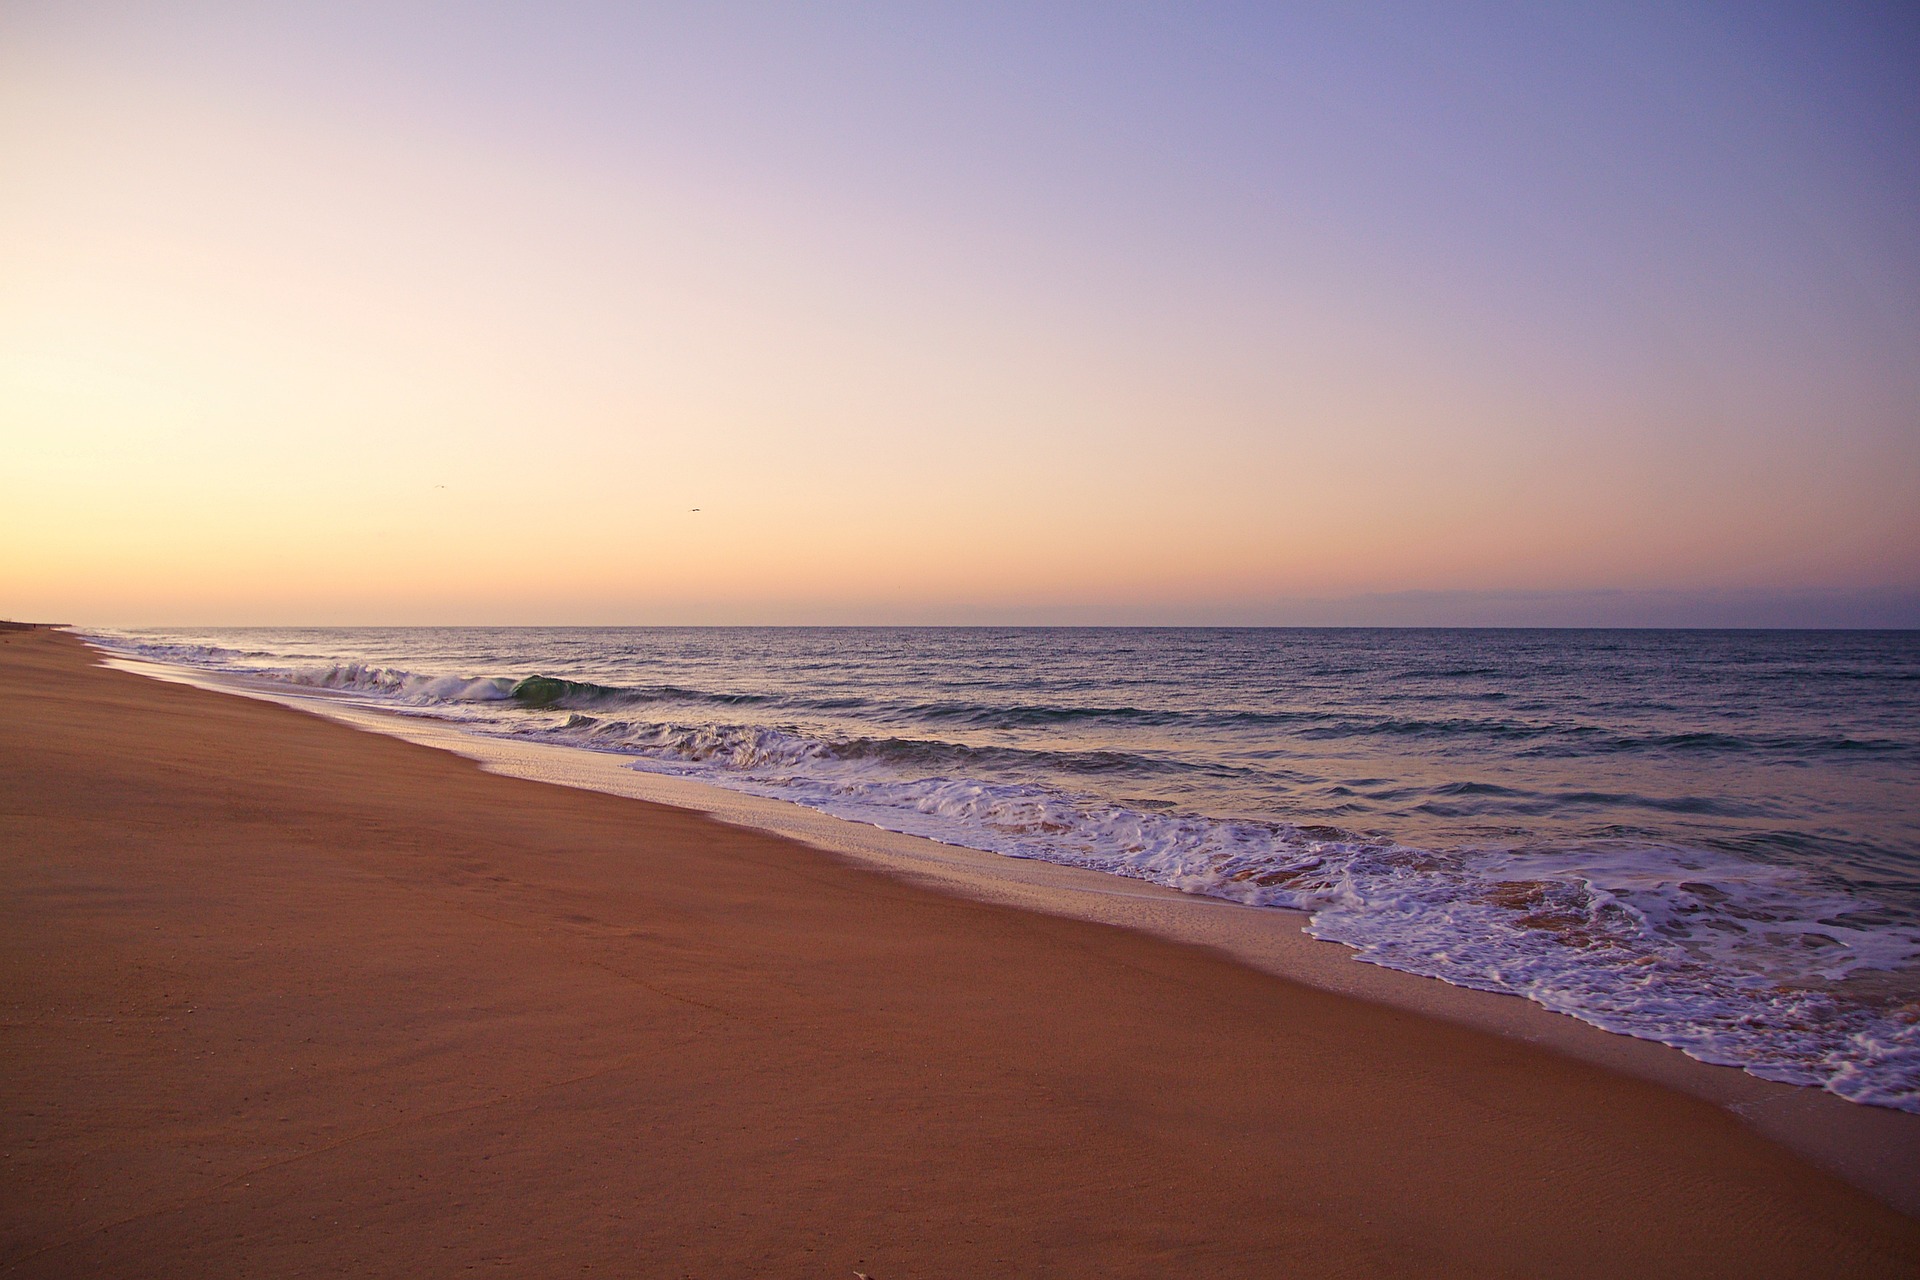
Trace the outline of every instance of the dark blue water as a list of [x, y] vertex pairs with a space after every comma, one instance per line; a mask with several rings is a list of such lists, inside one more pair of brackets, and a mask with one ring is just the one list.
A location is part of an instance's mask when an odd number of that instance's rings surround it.
[[1355, 946], [1361, 958], [1467, 985], [1518, 993], [1599, 1025], [1676, 1044], [1699, 1057], [1920, 1111], [1920, 633], [1149, 629], [724, 629], [268, 630], [118, 634], [113, 643], [202, 667], [256, 674], [461, 722], [474, 731], [537, 737], [631, 756], [637, 767], [679, 773], [950, 842], [1107, 870], [1248, 902], [1309, 910], [1315, 934]]

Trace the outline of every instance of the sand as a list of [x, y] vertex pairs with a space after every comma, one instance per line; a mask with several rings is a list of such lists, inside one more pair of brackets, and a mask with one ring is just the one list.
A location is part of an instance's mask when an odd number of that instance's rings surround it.
[[1910, 1275], [1920, 1272], [1920, 1224], [1756, 1135], [1709, 1102], [1512, 1039], [1315, 988], [1144, 933], [958, 897], [694, 812], [487, 773], [468, 760], [284, 708], [100, 669], [75, 638], [47, 631], [0, 632], [0, 970], [6, 1034], [0, 1064], [0, 1267], [20, 1276], [618, 1274], [655, 1276], [1296, 1275]]
[[1524, 999], [1459, 987], [1355, 960], [1353, 949], [1308, 937], [1305, 913], [1253, 907], [1081, 868], [995, 855], [835, 818], [786, 801], [758, 797], [698, 780], [635, 769], [628, 757], [563, 745], [469, 732], [438, 719], [371, 707], [352, 695], [128, 658], [103, 652], [104, 665], [225, 693], [240, 693], [471, 758], [492, 772], [642, 799], [709, 814], [731, 824], [770, 831], [949, 894], [1140, 931], [1224, 952], [1241, 963], [1298, 982], [1526, 1041], [1708, 1100], [1735, 1113], [1743, 1123], [1911, 1216], [1920, 1217], [1920, 1114], [1852, 1104], [1826, 1091], [1771, 1082], [1734, 1068], [1705, 1064], [1664, 1045], [1607, 1032]]

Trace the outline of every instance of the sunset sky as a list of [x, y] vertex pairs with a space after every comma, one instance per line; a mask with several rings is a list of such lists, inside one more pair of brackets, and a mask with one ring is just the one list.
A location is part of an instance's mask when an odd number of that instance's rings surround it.
[[91, 623], [1343, 622], [1920, 625], [1920, 11], [1904, 5], [1146, 5], [96, 4], [10, 0], [0, 30], [0, 615]]

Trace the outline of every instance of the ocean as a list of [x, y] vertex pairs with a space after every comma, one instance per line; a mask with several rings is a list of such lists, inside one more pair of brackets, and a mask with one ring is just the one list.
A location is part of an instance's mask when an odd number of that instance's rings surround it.
[[1920, 1112], [1920, 632], [863, 628], [282, 628], [99, 631], [88, 638], [123, 655], [315, 691], [463, 728], [617, 754], [640, 770], [674, 774], [961, 846], [1105, 871], [1239, 902], [1307, 911], [1312, 935], [1351, 947], [1356, 959], [1483, 990], [1516, 994], [1608, 1030], [1663, 1042], [1698, 1058], [1864, 1102]]

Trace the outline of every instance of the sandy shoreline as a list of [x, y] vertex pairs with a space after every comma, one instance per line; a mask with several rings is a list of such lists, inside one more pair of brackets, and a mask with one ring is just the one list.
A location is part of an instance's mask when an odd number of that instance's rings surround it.
[[357, 698], [110, 656], [105, 665], [220, 692], [239, 692], [463, 756], [506, 776], [596, 790], [702, 812], [728, 823], [768, 831], [933, 888], [987, 902], [1143, 931], [1181, 943], [1211, 947], [1257, 969], [1312, 986], [1511, 1037], [1683, 1092], [1729, 1109], [1752, 1128], [1908, 1214], [1920, 1218], [1920, 1116], [1855, 1104], [1816, 1089], [1778, 1084], [1729, 1068], [1701, 1063], [1665, 1046], [1604, 1031], [1515, 997], [1467, 989], [1355, 961], [1351, 949], [1306, 936], [1304, 913], [1242, 905], [1079, 868], [1009, 858], [850, 822], [779, 800], [765, 799], [696, 780], [631, 769], [625, 757], [573, 747], [469, 733], [436, 718], [367, 709]]
[[[1, 1266], [23, 1275], [438, 1274], [491, 1265], [516, 1274], [777, 1275], [1163, 1274], [1896, 1275], [1920, 1269], [1920, 1226], [1749, 1131], [1708, 1102], [1505, 1037], [1299, 984], [1167, 939], [949, 894], [680, 809], [491, 774], [453, 756], [272, 706], [100, 669], [71, 636], [5, 631], [0, 656], [8, 804], [0, 847], [7, 1000]], [[1037, 883], [1004, 898], [1034, 906], [1059, 887]]]

